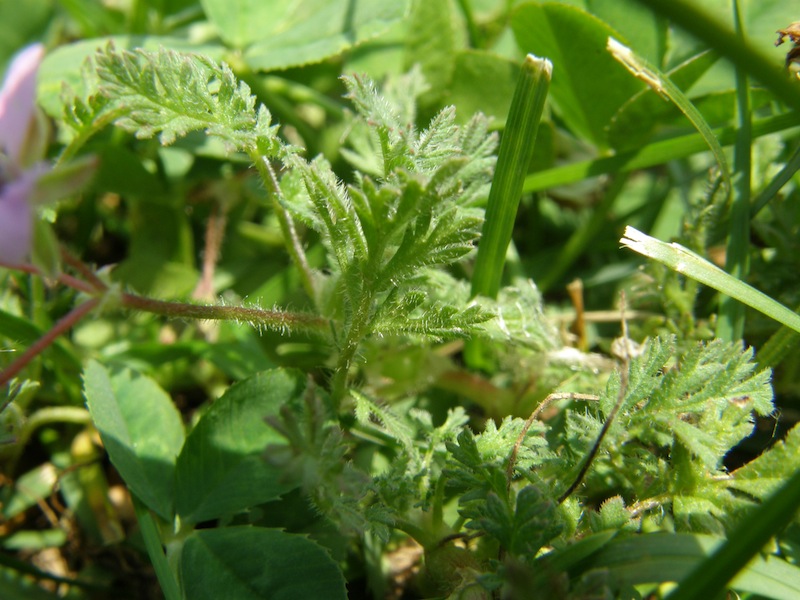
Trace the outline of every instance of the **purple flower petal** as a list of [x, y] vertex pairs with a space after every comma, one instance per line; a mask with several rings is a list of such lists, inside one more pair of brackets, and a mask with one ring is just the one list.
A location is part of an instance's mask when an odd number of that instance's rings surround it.
[[37, 180], [39, 174], [30, 170], [12, 182], [6, 183], [0, 190], [0, 261], [14, 264], [23, 262], [29, 256], [32, 240], [32, 209], [29, 199]]
[[7, 72], [0, 94], [0, 151], [4, 151], [14, 165], [19, 165], [20, 154], [24, 146], [30, 125], [34, 115], [36, 95], [36, 76], [39, 66], [44, 55], [44, 47], [40, 44], [33, 44], [20, 51], [14, 58]]

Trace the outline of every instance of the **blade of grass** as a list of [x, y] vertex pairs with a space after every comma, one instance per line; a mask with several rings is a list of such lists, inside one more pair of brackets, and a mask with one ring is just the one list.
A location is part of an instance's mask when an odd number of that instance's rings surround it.
[[[762, 367], [774, 368], [793, 352], [800, 342], [800, 334], [788, 327], [784, 326], [774, 333], [758, 351], [757, 360]], [[753, 201], [749, 211], [752, 218], [769, 203], [800, 168], [800, 145], [781, 170]], [[800, 306], [798, 306], [795, 311], [800, 313]]]
[[771, 58], [744, 42], [726, 25], [711, 16], [697, 4], [684, 0], [636, 0], [641, 4], [647, 6], [655, 13], [667, 18], [674, 23], [703, 41], [722, 56], [729, 59], [754, 79], [760, 82], [790, 107], [800, 111], [800, 89]]
[[666, 243], [646, 235], [632, 227], [628, 226], [621, 241], [622, 245], [649, 258], [653, 259], [682, 274], [733, 298], [757, 310], [796, 331], [800, 333], [800, 315], [794, 312], [768, 296], [722, 270], [695, 253], [676, 243]]
[[472, 280], [472, 295], [495, 297], [499, 289], [507, 250], [509, 244], [522, 190], [524, 178], [532, 159], [536, 136], [551, 78], [552, 66], [551, 61], [528, 54], [523, 62], [523, 66], [511, 104], [499, 151], [496, 169], [490, 192]]
[[[708, 150], [707, 144], [699, 134], [694, 133], [652, 143], [639, 150], [619, 153], [613, 156], [578, 162], [546, 170], [528, 175], [523, 185], [523, 192], [537, 191], [577, 182], [587, 178], [615, 172], [625, 172], [647, 168]], [[752, 137], [756, 138], [800, 125], [800, 116], [796, 113], [788, 113], [759, 120], [753, 123]], [[716, 138], [722, 146], [734, 144], [737, 130], [735, 127], [725, 127], [713, 130]]]
[[[734, 163], [735, 175], [726, 253], [726, 272], [743, 281], [749, 270], [749, 262], [751, 162], [752, 127], [748, 77], [738, 64], [735, 71], [738, 125], [738, 130], [734, 150]], [[730, 341], [741, 339], [744, 334], [745, 315], [744, 306], [727, 295], [722, 295], [719, 302], [719, 317], [716, 330], [717, 337]], [[744, 38], [738, 1], [734, 0], [733, 7], [736, 36], [744, 44]]]
[[798, 147], [781, 170], [758, 196], [753, 200], [751, 210], [751, 217], [754, 217], [759, 212], [777, 195], [780, 190], [794, 175], [800, 168], [800, 145]]
[[[774, 368], [790, 354], [794, 351], [800, 341], [800, 333], [782, 325], [767, 341], [757, 352], [757, 361], [762, 367]], [[800, 313], [800, 306], [796, 309]]]
[[[705, 119], [690, 100], [672, 81], [667, 75], [610, 36], [607, 43], [607, 49], [617, 61], [621, 63], [629, 72], [646, 83], [657, 93], [674, 104], [688, 119], [697, 130], [700, 137], [716, 159], [719, 169], [721, 182], [726, 199], [733, 187], [729, 166], [720, 142]], [[734, 303], [733, 311], [742, 305]], [[737, 133], [737, 144], [740, 137], [741, 129]]]
[[800, 471], [797, 471], [782, 487], [741, 523], [730, 535], [727, 541], [716, 551], [693, 570], [666, 599], [669, 600], [704, 600], [718, 597], [728, 584], [768, 542], [774, 536], [778, 534], [791, 520], [800, 505]]
[[[496, 168], [490, 192], [471, 285], [472, 296], [481, 295], [495, 298], [499, 289], [506, 257], [518, 208], [525, 176], [532, 160], [536, 137], [552, 74], [552, 64], [549, 60], [528, 54], [524, 60], [510, 108], [500, 146]], [[465, 363], [473, 368], [486, 367], [482, 345], [476, 340], [466, 343], [464, 350]]]
[[727, 160], [720, 144], [707, 122], [696, 108], [680, 89], [666, 75], [628, 48], [609, 36], [607, 43], [607, 49], [617, 61], [636, 77], [644, 81], [655, 91], [665, 98], [673, 102], [696, 128], [716, 159], [728, 190], [731, 190], [731, 178]]

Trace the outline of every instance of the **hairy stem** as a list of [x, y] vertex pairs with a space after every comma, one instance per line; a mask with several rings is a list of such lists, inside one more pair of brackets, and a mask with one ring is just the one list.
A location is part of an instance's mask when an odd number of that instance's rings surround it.
[[369, 291], [364, 291], [361, 300], [355, 310], [347, 334], [345, 341], [340, 353], [332, 383], [331, 396], [334, 407], [338, 408], [346, 394], [346, 387], [348, 374], [359, 345], [365, 334], [369, 323], [369, 319], [373, 301], [373, 294]]
[[[327, 320], [315, 315], [239, 306], [202, 305], [158, 300], [122, 292], [115, 298], [121, 307], [177, 318], [208, 320], [228, 320], [248, 323], [256, 327], [283, 332], [298, 330], [325, 336], [330, 326]], [[91, 273], [87, 266], [76, 258], [64, 253], [65, 261], [92, 281], [88, 282], [63, 273], [56, 278], [57, 282], [92, 296], [67, 314], [0, 373], [0, 385], [5, 385], [61, 335], [70, 329], [90, 312], [112, 296], [104, 282]], [[30, 264], [8, 264], [0, 262], [0, 266], [44, 277], [40, 268]], [[357, 345], [351, 349], [348, 367], [357, 346]]]
[[60, 249], [61, 256], [64, 263], [76, 270], [80, 275], [98, 291], [107, 289], [107, 284], [97, 276], [95, 272], [85, 263], [70, 253], [63, 245]]
[[63, 150], [56, 160], [56, 165], [60, 165], [64, 164], [76, 156], [78, 152], [88, 141], [92, 136], [124, 115], [126, 109], [121, 108], [114, 110], [106, 110], [95, 117], [91, 124], [82, 127]]
[[272, 205], [278, 219], [286, 243], [287, 249], [295, 265], [299, 270], [302, 283], [306, 293], [318, 307], [318, 298], [312, 270], [309, 264], [302, 245], [292, 220], [281, 202], [283, 197], [276, 174], [267, 157], [261, 156], [254, 150], [250, 152], [250, 156], [266, 186], [271, 190], [273, 200]]
[[[300, 330], [321, 334], [327, 334], [329, 327], [328, 321], [321, 317], [305, 313], [293, 313], [276, 310], [266, 310], [252, 307], [234, 306], [204, 305], [157, 300], [129, 293], [120, 293], [119, 298], [120, 305], [124, 307], [176, 318], [208, 320], [227, 320], [245, 322], [257, 327], [263, 327], [277, 331]], [[61, 274], [56, 278], [57, 282], [95, 297], [91, 300], [99, 302], [103, 299], [99, 296], [108, 291], [104, 283], [95, 277], [95, 285], [66, 274]], [[40, 269], [30, 264], [7, 264], [0, 262], [0, 266], [44, 277]]]
[[[104, 289], [105, 285], [102, 281], [99, 287], [70, 275], [61, 273], [56, 277], [56, 281], [73, 289], [89, 294], [94, 294]], [[0, 261], [0, 267], [12, 270], [19, 271], [42, 277], [45, 277], [44, 273], [37, 267], [31, 264], [13, 264]]]
[[218, 201], [214, 203], [206, 225], [205, 240], [205, 246], [203, 254], [201, 277], [192, 294], [193, 299], [204, 301], [211, 301], [214, 296], [214, 288], [213, 281], [216, 268], [220, 255], [227, 219], [225, 211]]
[[313, 315], [302, 313], [292, 313], [275, 310], [267, 310], [251, 307], [236, 306], [202, 305], [165, 301], [148, 298], [128, 293], [121, 293], [121, 306], [161, 315], [178, 318], [209, 320], [229, 320], [249, 323], [254, 326], [280, 331], [300, 329], [306, 331], [320, 333], [326, 332], [329, 325], [326, 319]]

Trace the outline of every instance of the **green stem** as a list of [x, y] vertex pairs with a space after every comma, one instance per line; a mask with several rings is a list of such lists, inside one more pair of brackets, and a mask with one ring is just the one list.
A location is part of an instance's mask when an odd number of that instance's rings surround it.
[[800, 170], [800, 147], [799, 145], [790, 158], [779, 172], [769, 183], [753, 201], [750, 211], [750, 218], [754, 217], [776, 196], [783, 186], [787, 184], [798, 170]]
[[312, 270], [310, 266], [292, 220], [283, 204], [284, 198], [274, 170], [267, 157], [261, 156], [254, 150], [250, 152], [250, 156], [267, 188], [271, 190], [273, 200], [272, 204], [280, 225], [288, 252], [300, 273], [302, 283], [307, 294], [318, 307], [318, 298]]
[[52, 406], [37, 410], [29, 417], [20, 431], [17, 443], [21, 446], [25, 446], [32, 433], [37, 429], [45, 425], [53, 423], [72, 423], [82, 425], [87, 425], [91, 423], [91, 418], [88, 411], [84, 408], [69, 406]]
[[402, 531], [408, 535], [426, 549], [434, 547], [437, 541], [434, 535], [425, 529], [416, 525], [405, 519], [399, 519], [395, 521], [394, 526], [397, 530]]
[[103, 112], [88, 125], [81, 128], [64, 148], [56, 160], [55, 164], [56, 166], [64, 164], [75, 156], [80, 149], [85, 145], [92, 136], [124, 115], [126, 109], [123, 108], [115, 110], [111, 110]]
[[480, 33], [474, 18], [474, 13], [469, 0], [457, 0], [465, 20], [470, 40], [470, 44], [472, 48], [482, 48], [483, 45]]
[[[652, 143], [640, 149], [618, 153], [614, 155], [591, 160], [577, 162], [530, 174], [526, 177], [523, 187], [524, 192], [537, 191], [577, 182], [585, 179], [610, 173], [633, 171], [653, 167], [674, 159], [686, 157], [708, 150], [707, 142], [699, 133], [693, 133]], [[786, 113], [754, 121], [752, 135], [753, 139], [794, 127], [800, 125], [800, 116], [796, 113]], [[737, 131], [735, 127], [724, 127], [711, 130], [722, 146], [730, 145], [735, 142]]]
[[621, 173], [613, 181], [607, 190], [601, 202], [592, 209], [590, 218], [582, 223], [558, 254], [552, 266], [541, 279], [537, 279], [537, 285], [543, 293], [548, 290], [559, 281], [564, 274], [581, 255], [591, 241], [609, 222], [612, 207], [629, 179], [629, 173]]
[[781, 170], [759, 194], [753, 201], [750, 213], [751, 217], [755, 217], [778, 193], [785, 184], [789, 182], [797, 171], [800, 170], [800, 147], [799, 145]]
[[170, 567], [165, 554], [155, 520], [150, 512], [136, 497], [132, 496], [134, 506], [140, 529], [148, 555], [154, 568], [163, 593], [166, 600], [182, 600], [182, 595], [176, 578]]
[[[48, 347], [62, 334], [67, 331], [88, 314], [107, 300], [116, 300], [122, 307], [177, 318], [208, 320], [225, 320], [243, 322], [283, 333], [298, 330], [324, 336], [328, 334], [330, 325], [326, 319], [315, 315], [239, 306], [202, 305], [158, 300], [129, 293], [121, 293], [115, 298], [102, 281], [94, 277], [90, 283], [62, 273], [57, 278], [58, 282], [93, 296], [75, 308], [62, 318], [0, 373], [0, 386], [11, 380], [37, 356]], [[29, 264], [19, 265], [7, 265], [0, 262], [0, 266], [21, 270], [41, 278], [45, 277], [39, 268]], [[355, 353], [353, 348], [351, 356]]]
[[272, 75], [266, 75], [263, 80], [264, 90], [270, 93], [270, 99], [276, 94], [286, 98], [295, 105], [303, 103], [314, 104], [323, 109], [326, 113], [335, 118], [340, 119], [344, 116], [345, 111], [342, 105], [324, 94], [308, 86], [280, 77]]
[[[739, 130], [734, 148], [734, 166], [733, 197], [726, 254], [726, 270], [733, 276], [743, 280], [747, 275], [749, 266], [751, 159], [752, 129], [748, 78], [738, 64], [735, 71]], [[717, 337], [730, 341], [743, 339], [745, 314], [743, 304], [724, 294], [720, 299], [719, 319], [716, 331]], [[736, 34], [743, 44], [744, 39], [738, 2], [734, 0], [733, 6]]]
[[270, 112], [277, 120], [285, 125], [291, 125], [303, 139], [307, 149], [312, 156], [316, 153], [311, 146], [319, 136], [299, 115], [294, 104], [279, 94], [274, 94], [264, 83], [263, 77], [251, 69], [245, 62], [234, 55], [229, 54], [226, 58], [226, 62], [230, 65], [237, 78], [246, 83], [257, 97], [269, 107]]
[[368, 327], [373, 301], [373, 294], [369, 291], [364, 291], [357, 307], [353, 314], [344, 343], [339, 356], [332, 383], [331, 397], [333, 405], [337, 409], [346, 395], [348, 374], [359, 345], [365, 334]]
[[[767, 341], [757, 352], [757, 360], [760, 366], [766, 368], [774, 368], [784, 360], [787, 356], [793, 352], [800, 341], [800, 333], [786, 326], [781, 326]], [[800, 305], [794, 311], [800, 313]]]
[[100, 304], [100, 298], [91, 298], [74, 308], [55, 324], [0, 373], [0, 386], [5, 385], [33, 360], [55, 341], [62, 334], [69, 330], [90, 312]]
[[436, 480], [435, 489], [432, 505], [432, 517], [433, 529], [437, 531], [441, 530], [444, 522], [445, 487], [447, 479], [443, 475]]

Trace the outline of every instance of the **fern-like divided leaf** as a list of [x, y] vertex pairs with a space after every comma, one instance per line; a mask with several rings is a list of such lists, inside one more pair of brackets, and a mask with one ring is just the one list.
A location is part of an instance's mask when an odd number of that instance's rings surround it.
[[[61, 99], [63, 107], [62, 112], [62, 122], [71, 132], [75, 138], [87, 138], [106, 124], [110, 113], [112, 121], [115, 116], [113, 112], [108, 110], [109, 99], [98, 93], [99, 83], [94, 62], [90, 57], [83, 64], [81, 68], [81, 80], [78, 89], [74, 89], [66, 83], [62, 83]], [[118, 115], [122, 115], [119, 108]]]
[[[456, 126], [454, 108], [444, 109], [422, 133], [414, 125], [413, 93], [401, 101], [380, 95], [371, 81], [365, 78], [344, 78], [361, 120], [354, 134], [356, 148], [370, 148], [373, 140], [382, 165], [370, 176], [356, 171], [352, 185], [343, 185], [322, 157], [308, 162], [294, 155], [286, 161], [293, 171], [283, 186], [295, 193], [286, 196], [284, 206], [295, 217], [319, 232], [333, 260], [332, 272], [343, 303], [344, 329], [355, 331], [361, 336], [371, 333], [388, 335], [405, 334], [428, 336], [434, 338], [463, 337], [492, 316], [487, 310], [465, 304], [431, 302], [426, 299], [428, 285], [420, 274], [430, 268], [449, 265], [467, 256], [480, 233], [483, 212], [477, 205], [486, 197], [494, 162], [495, 136], [488, 133], [487, 120], [479, 115], [462, 127]], [[366, 155], [356, 160], [358, 165], [372, 164]], [[299, 174], [305, 189], [297, 190], [296, 180]]]
[[514, 286], [501, 288], [496, 299], [479, 296], [475, 299], [489, 312], [497, 316], [484, 326], [484, 334], [492, 340], [523, 347], [536, 351], [549, 350], [556, 348], [560, 338], [557, 330], [553, 324], [548, 322], [543, 313], [541, 296], [533, 281], [516, 280]]
[[373, 525], [369, 517], [381, 524], [379, 506], [366, 513], [360, 503], [369, 490], [370, 478], [368, 474], [354, 467], [346, 458], [350, 450], [342, 431], [332, 418], [319, 391], [315, 390], [306, 394], [304, 405], [284, 406], [280, 418], [268, 417], [266, 422], [288, 440], [288, 445], [267, 446], [263, 457], [271, 464], [282, 469], [286, 481], [296, 484], [306, 495], [314, 509], [330, 518], [342, 532], [362, 532]]
[[469, 518], [466, 527], [486, 533], [498, 540], [502, 547], [513, 555], [532, 561], [538, 550], [559, 535], [563, 529], [563, 525], [559, 522], [555, 502], [545, 496], [534, 486], [526, 486], [517, 494], [513, 505], [493, 493], [489, 494], [486, 501], [474, 502], [461, 511], [462, 516]]
[[[674, 337], [651, 339], [642, 354], [631, 361], [621, 410], [602, 443], [602, 451], [592, 466], [587, 479], [588, 493], [601, 494], [620, 488], [641, 501], [652, 497], [671, 498], [676, 502], [676, 514], [691, 505], [693, 514], [702, 502], [704, 512], [712, 511], [720, 519], [735, 505], [733, 499], [716, 480], [726, 479], [722, 459], [737, 444], [753, 432], [755, 414], [768, 416], [773, 410], [769, 371], [757, 371], [751, 349], [743, 349], [740, 344], [718, 341], [698, 345], [681, 354], [676, 354]], [[605, 418], [619, 397], [621, 384], [620, 376], [613, 376], [599, 402], [601, 415], [568, 413], [566, 444], [576, 456], [585, 455], [596, 439]]]
[[[486, 533], [496, 539], [505, 550], [516, 556], [530, 560], [541, 547], [559, 535], [563, 528], [557, 513], [555, 499], [541, 491], [542, 482], [533, 474], [530, 478], [534, 485], [528, 485], [517, 492], [515, 486], [509, 486], [506, 472], [509, 455], [524, 426], [524, 421], [508, 417], [497, 428], [491, 420], [482, 434], [475, 436], [467, 428], [457, 437], [457, 443], [448, 442], [447, 447], [451, 455], [445, 474], [449, 486], [462, 494], [459, 499], [459, 513], [466, 521], [467, 528]], [[517, 456], [518, 471], [530, 473], [533, 468], [552, 456], [541, 434], [544, 426], [537, 422], [527, 433]]]
[[[493, 318], [494, 314], [485, 310], [476, 304], [471, 304], [462, 309], [440, 302], [431, 302], [428, 294], [420, 290], [412, 290], [406, 293], [391, 293], [378, 309], [371, 325], [370, 330], [381, 336], [401, 335], [410, 336], [424, 336], [438, 340], [465, 337], [478, 332], [480, 324]], [[451, 303], [456, 298], [450, 298]]]
[[351, 393], [356, 403], [355, 414], [358, 421], [363, 425], [372, 425], [374, 420], [376, 426], [380, 426], [381, 430], [402, 445], [409, 454], [413, 454], [413, 446], [412, 433], [408, 425], [389, 408], [380, 404], [361, 393], [354, 390]]
[[[506, 417], [498, 428], [492, 420], [488, 420], [484, 431], [477, 436], [467, 428], [458, 435], [457, 442], [447, 442], [447, 448], [451, 456], [445, 474], [448, 480], [448, 486], [460, 492], [467, 492], [461, 499], [462, 503], [477, 499], [484, 500], [491, 492], [503, 498], [508, 490], [507, 467], [512, 451], [525, 425], [525, 421], [518, 418]], [[542, 434], [545, 428], [540, 422], [534, 422], [527, 432], [523, 441], [518, 450], [515, 467], [517, 472], [529, 472], [554, 458]]]
[[109, 109], [121, 113], [115, 122], [140, 138], [149, 138], [158, 135], [162, 144], [167, 145], [192, 131], [201, 130], [222, 140], [229, 151], [259, 152], [263, 154], [274, 154], [278, 149], [277, 128], [272, 126], [269, 112], [262, 106], [256, 109], [255, 98], [246, 84], [237, 80], [228, 65], [219, 66], [206, 57], [161, 49], [155, 53], [138, 49], [134, 51], [118, 51], [110, 44], [94, 56], [102, 93], [109, 99]]
[[482, 220], [481, 211], [462, 204], [456, 179], [463, 166], [463, 159], [446, 162], [432, 177], [401, 171], [394, 176], [395, 183], [379, 183], [364, 177], [360, 186], [342, 186], [325, 160], [317, 159], [308, 164], [295, 156], [289, 164], [302, 174], [308, 196], [287, 200], [287, 209], [300, 219], [304, 219], [322, 235], [336, 261], [335, 266], [345, 279], [353, 284], [347, 291], [356, 297], [366, 285], [374, 294], [399, 285], [424, 267], [450, 264], [464, 257], [471, 249], [480, 232]]
[[477, 115], [466, 125], [459, 127], [455, 121], [455, 108], [451, 106], [443, 109], [422, 133], [416, 130], [414, 101], [419, 94], [426, 90], [419, 71], [412, 71], [393, 84], [388, 84], [381, 95], [370, 79], [356, 76], [343, 78], [351, 99], [359, 115], [370, 127], [370, 133], [377, 138], [377, 146], [355, 136], [350, 136], [355, 146], [364, 152], [349, 155], [357, 162], [363, 164], [372, 164], [371, 154], [377, 151], [382, 159], [381, 171], [377, 174], [383, 179], [390, 179], [399, 171], [405, 170], [413, 172], [431, 174], [439, 169], [441, 165], [453, 158], [469, 158], [468, 164], [460, 178], [465, 184], [475, 179], [475, 175], [492, 171], [495, 162], [496, 136], [488, 134], [488, 120], [481, 115]]
[[[644, 355], [631, 364], [625, 407], [629, 410], [627, 419], [622, 422], [631, 435], [650, 443], [658, 443], [669, 434], [699, 459], [709, 469], [718, 469], [726, 452], [753, 432], [753, 410], [760, 415], [770, 414], [773, 410], [769, 371], [756, 371], [752, 349], [743, 350], [739, 344], [717, 340], [705, 345], [698, 345], [681, 356], [672, 365], [670, 358], [675, 339], [658, 338], [651, 343]], [[616, 395], [612, 388], [606, 392]]]

